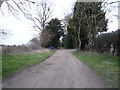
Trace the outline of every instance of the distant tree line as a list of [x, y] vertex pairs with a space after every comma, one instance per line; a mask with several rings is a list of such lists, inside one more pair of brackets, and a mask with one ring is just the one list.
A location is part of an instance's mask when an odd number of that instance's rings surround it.
[[95, 49], [96, 51], [102, 53], [100, 52], [112, 53], [110, 54], [120, 56], [120, 29], [117, 29], [119, 30], [110, 33], [106, 33], [98, 35], [95, 40]]
[[30, 40], [28, 44], [24, 45], [25, 44], [21, 45], [0, 45], [2, 48], [2, 53], [17, 53], [26, 52], [30, 52], [36, 50], [42, 49], [41, 45], [40, 44], [40, 40], [38, 38], [34, 38]]
[[8, 45], [2, 45], [2, 53], [15, 53], [28, 52], [32, 51], [33, 49], [25, 45], [17, 45], [19, 46], [15, 45], [10, 45], [12, 46]]

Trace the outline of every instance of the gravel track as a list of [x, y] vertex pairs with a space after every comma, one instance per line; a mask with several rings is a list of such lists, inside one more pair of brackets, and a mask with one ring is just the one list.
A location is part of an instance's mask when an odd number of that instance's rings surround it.
[[3, 88], [105, 88], [105, 86], [102, 80], [89, 68], [83, 63], [74, 56], [72, 55], [71, 51], [74, 51], [72, 50], [57, 50], [51, 57], [42, 62], [32, 66], [24, 69], [19, 72], [17, 72], [12, 75], [8, 77], [3, 79]]

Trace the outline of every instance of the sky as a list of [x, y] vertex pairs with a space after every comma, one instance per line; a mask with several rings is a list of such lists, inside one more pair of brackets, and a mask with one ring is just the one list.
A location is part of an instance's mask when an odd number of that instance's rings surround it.
[[[0, 39], [0, 44], [11, 45], [18, 45], [27, 44], [33, 37], [37, 37], [38, 35], [37, 31], [36, 33], [35, 31], [32, 27], [31, 23], [22, 15], [17, 15], [21, 18], [19, 19], [16, 18], [12, 15], [8, 13], [10, 12], [7, 12], [7, 8], [4, 2], [1, 8], [1, 10], [5, 10], [4, 15], [0, 12], [0, 27], [1, 29], [5, 29], [8, 33], [8, 35], [6, 36], [1, 36], [4, 37], [4, 40]], [[71, 14], [71, 10], [76, 0], [51, 0], [51, 2], [52, 2], [54, 6], [52, 7], [54, 7], [53, 18], [56, 18], [63, 19], [65, 15], [69, 14], [70, 12]], [[113, 17], [113, 20], [114, 22], [108, 24], [109, 28], [108, 26], [108, 32], [110, 32], [116, 30], [117, 30], [118, 26], [118, 21], [117, 19]], [[117, 14], [118, 11], [113, 11], [110, 15], [109, 13], [109, 17], [113, 14]]]

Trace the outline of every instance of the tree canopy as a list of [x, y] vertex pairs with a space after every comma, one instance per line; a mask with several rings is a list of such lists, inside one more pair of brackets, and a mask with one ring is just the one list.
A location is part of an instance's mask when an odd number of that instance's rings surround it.
[[64, 30], [63, 32], [61, 21], [59, 19], [55, 18], [56, 19], [51, 19], [50, 21], [44, 30], [42, 31], [41, 36], [41, 43], [42, 47], [46, 47], [53, 46], [57, 48], [59, 45], [59, 41], [60, 37], [64, 35]]
[[102, 2], [76, 2], [74, 6], [73, 13], [73, 17], [69, 19], [69, 23], [67, 27], [68, 33], [70, 33], [74, 36], [76, 37], [78, 42], [76, 46], [77, 46], [78, 50], [85, 49], [85, 48], [90, 49], [93, 47], [94, 47], [94, 40], [96, 36], [98, 33], [99, 32], [107, 31], [107, 21], [108, 21], [105, 17], [106, 11], [105, 13], [102, 9]]

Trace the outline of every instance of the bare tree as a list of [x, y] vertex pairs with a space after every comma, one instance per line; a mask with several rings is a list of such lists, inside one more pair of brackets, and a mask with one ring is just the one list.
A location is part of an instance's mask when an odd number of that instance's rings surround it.
[[47, 0], [38, 1], [40, 0], [33, 1], [31, 0], [10, 0], [12, 3], [12, 5], [9, 1], [9, 0], [1, 0], [0, 3], [2, 4], [4, 1], [8, 7], [8, 9], [13, 15], [17, 17], [18, 16], [18, 12], [22, 14], [24, 14], [25, 17], [31, 21], [32, 21], [34, 29], [40, 34], [41, 34], [41, 31], [45, 29], [46, 24], [48, 23], [52, 16], [52, 10], [53, 12], [52, 7], [52, 5], [54, 5]]
[[[6, 1], [10, 1], [8, 0], [0, 0], [0, 8], [3, 3], [4, 2], [9, 3]], [[36, 3], [34, 1], [26, 0], [22, 0], [25, 1], [32, 3]], [[17, 1], [22, 2], [20, 0]], [[14, 0], [12, 0], [12, 1], [13, 1]], [[18, 7], [18, 4], [17, 5]], [[20, 7], [20, 6], [19, 5], [19, 7]]]
[[53, 4], [46, 0], [42, 0], [40, 3], [40, 1], [36, 2], [35, 7], [35, 12], [29, 12], [28, 16], [26, 17], [34, 23], [34, 27], [36, 30], [36, 32], [37, 30], [40, 35], [41, 33], [41, 31], [45, 29], [46, 24], [48, 23], [52, 16], [52, 11], [53, 13], [52, 6]]
[[30, 47], [33, 49], [37, 49], [36, 50], [41, 48], [40, 42], [39, 38], [34, 38], [28, 42], [30, 43], [29, 46]]
[[[21, 13], [25, 15], [25, 16], [28, 15], [28, 7], [30, 10], [30, 5], [33, 4], [35, 4], [35, 2], [27, 0], [4, 0], [0, 3], [3, 4], [1, 3], [5, 2], [4, 6], [6, 3], [6, 5], [8, 9], [8, 12], [9, 10], [11, 14], [12, 12], [12, 16], [13, 14], [16, 18], [20, 12]], [[1, 10], [4, 15], [4, 11], [6, 10]], [[1, 5], [0, 7], [1, 9]], [[27, 8], [26, 9], [26, 7], [27, 7]]]
[[7, 0], [0, 0], [0, 8], [1, 6], [4, 1], [9, 1]]

